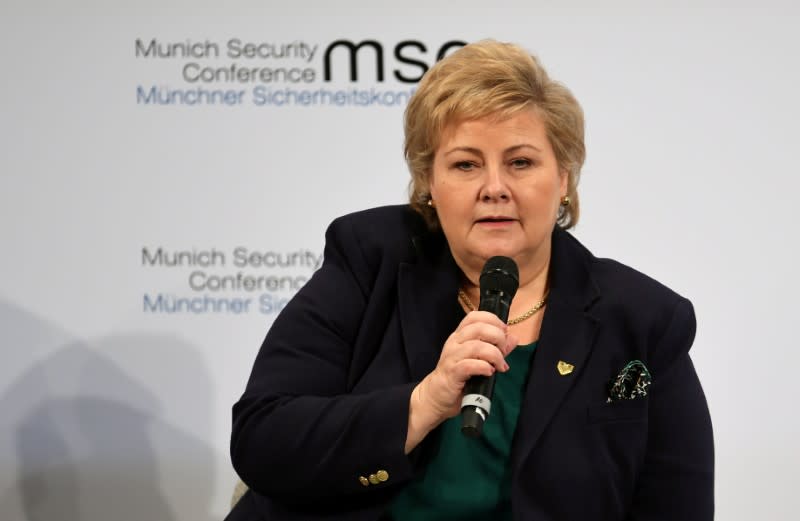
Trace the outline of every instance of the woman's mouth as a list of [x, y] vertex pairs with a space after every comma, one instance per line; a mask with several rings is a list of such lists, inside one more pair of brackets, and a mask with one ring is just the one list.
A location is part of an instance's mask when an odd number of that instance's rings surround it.
[[501, 227], [509, 225], [516, 220], [509, 217], [503, 216], [491, 216], [489, 217], [485, 217], [477, 220], [476, 223], [484, 226], [493, 227]]

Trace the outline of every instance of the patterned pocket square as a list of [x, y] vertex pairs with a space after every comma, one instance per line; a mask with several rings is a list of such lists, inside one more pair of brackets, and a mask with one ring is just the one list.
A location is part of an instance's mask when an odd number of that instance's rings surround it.
[[646, 397], [648, 393], [648, 389], [652, 381], [652, 376], [642, 361], [638, 360], [632, 360], [626, 364], [616, 377], [609, 384], [609, 395], [607, 399], [607, 403], [624, 400], [629, 400]]

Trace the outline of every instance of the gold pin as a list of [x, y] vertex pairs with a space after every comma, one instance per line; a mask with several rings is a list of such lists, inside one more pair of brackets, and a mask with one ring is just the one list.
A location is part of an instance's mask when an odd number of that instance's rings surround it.
[[557, 365], [557, 369], [560, 375], [564, 376], [572, 373], [574, 369], [574, 365], [568, 363], [560, 360]]

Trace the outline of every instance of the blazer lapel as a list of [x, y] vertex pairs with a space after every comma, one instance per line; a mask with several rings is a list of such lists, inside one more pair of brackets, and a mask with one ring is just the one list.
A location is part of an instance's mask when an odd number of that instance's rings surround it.
[[416, 261], [401, 264], [399, 269], [398, 284], [398, 292], [400, 319], [404, 345], [412, 381], [418, 381], [425, 377], [437, 364], [443, 343], [455, 328], [463, 315], [457, 303], [457, 291], [459, 282], [458, 271], [444, 239], [434, 234], [416, 237], [413, 242], [416, 253]]
[[[580, 376], [593, 345], [598, 323], [589, 312], [590, 305], [599, 297], [599, 291], [589, 275], [587, 264], [591, 254], [565, 232], [557, 230], [553, 235], [553, 245], [550, 272], [550, 292], [540, 335], [531, 369], [519, 419], [515, 441], [515, 466], [520, 467], [556, 413], [566, 395]], [[572, 371], [562, 375], [559, 369], [559, 362], [564, 362], [573, 366]]]

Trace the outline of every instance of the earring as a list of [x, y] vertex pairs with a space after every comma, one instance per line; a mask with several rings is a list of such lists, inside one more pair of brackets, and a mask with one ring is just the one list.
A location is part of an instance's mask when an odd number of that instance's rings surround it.
[[563, 207], [567, 207], [570, 205], [571, 201], [570, 197], [565, 195], [561, 198], [560, 205]]
[[435, 208], [435, 204], [432, 198], [429, 198], [427, 202], [427, 205], [432, 208]]

